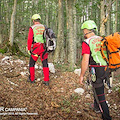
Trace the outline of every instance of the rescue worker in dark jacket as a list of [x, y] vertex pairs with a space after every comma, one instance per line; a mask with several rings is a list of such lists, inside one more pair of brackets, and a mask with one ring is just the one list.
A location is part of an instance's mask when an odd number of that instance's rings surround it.
[[[94, 103], [89, 106], [97, 113], [101, 111], [103, 120], [111, 120], [110, 114], [109, 113], [109, 109], [105, 99], [104, 87], [104, 83], [103, 80], [106, 79], [106, 73], [105, 68], [107, 64], [105, 60], [102, 57], [100, 51], [100, 47], [101, 39], [103, 39], [99, 36], [95, 35], [96, 30], [97, 32], [97, 27], [94, 21], [90, 20], [87, 21], [86, 21], [82, 24], [81, 28], [83, 31], [85, 40], [84, 41], [82, 44], [82, 53], [83, 57], [81, 65], [81, 69], [80, 80], [80, 84], [83, 84], [83, 78], [88, 67], [89, 64], [90, 73], [92, 73], [91, 77], [92, 83], [94, 94]], [[104, 52], [106, 54], [107, 54], [105, 50]]]
[[40, 23], [41, 18], [39, 14], [35, 14], [32, 16], [33, 26], [30, 27], [29, 30], [27, 43], [28, 47], [27, 46], [28, 50], [29, 55], [30, 53], [29, 69], [30, 74], [28, 82], [29, 80], [32, 83], [36, 82], [35, 81], [35, 64], [38, 59], [39, 55], [42, 62], [43, 68], [44, 79], [43, 83], [48, 86], [49, 84], [49, 74], [48, 59], [48, 53], [45, 54], [43, 58], [42, 56], [44, 51], [45, 51], [44, 46], [44, 38], [43, 34], [45, 30], [45, 26]]

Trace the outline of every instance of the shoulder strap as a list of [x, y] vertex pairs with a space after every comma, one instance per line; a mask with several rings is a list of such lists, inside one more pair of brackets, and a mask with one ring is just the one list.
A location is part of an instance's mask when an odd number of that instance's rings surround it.
[[106, 58], [106, 57], [103, 51], [104, 51], [103, 48], [104, 44], [105, 46], [106, 40], [104, 37], [101, 41], [101, 44], [100, 51], [103, 58], [107, 63], [108, 65], [108, 58]]

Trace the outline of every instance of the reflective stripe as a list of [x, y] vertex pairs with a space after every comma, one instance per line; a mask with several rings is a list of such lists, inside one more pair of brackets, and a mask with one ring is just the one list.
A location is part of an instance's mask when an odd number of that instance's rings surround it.
[[100, 94], [96, 96], [102, 96], [106, 94], [104, 93], [105, 94]]
[[101, 66], [101, 62], [99, 60], [97, 55], [96, 56], [96, 60], [98, 61], [97, 64], [98, 62]]
[[107, 101], [105, 100], [101, 100], [103, 101], [98, 101], [101, 103]]
[[89, 67], [107, 67], [107, 64], [106, 66], [104, 65], [100, 65], [102, 66], [98, 65], [89, 65]]
[[44, 43], [43, 34], [45, 30], [45, 29], [44, 25], [40, 24], [37, 24], [30, 27], [33, 29], [34, 38], [34, 42], [39, 43]]

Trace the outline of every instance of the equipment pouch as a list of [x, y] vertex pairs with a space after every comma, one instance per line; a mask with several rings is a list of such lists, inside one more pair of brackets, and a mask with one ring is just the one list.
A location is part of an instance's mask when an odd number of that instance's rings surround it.
[[95, 68], [93, 66], [91, 69], [91, 79], [94, 83], [96, 81]]

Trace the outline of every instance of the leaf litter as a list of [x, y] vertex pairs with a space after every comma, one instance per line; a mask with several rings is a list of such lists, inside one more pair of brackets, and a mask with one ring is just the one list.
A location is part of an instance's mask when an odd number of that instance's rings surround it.
[[[26, 113], [38, 113], [35, 115], [1, 115], [0, 118], [2, 120], [10, 120], [8, 119], [17, 120], [101, 120], [101, 116], [102, 115], [94, 113], [89, 107], [90, 103], [94, 102], [93, 101], [92, 93], [90, 89], [89, 89], [85, 86], [79, 85], [78, 81], [79, 79], [79, 75], [78, 75], [73, 72], [61, 72], [60, 70], [56, 69], [55, 68], [56, 72], [50, 73], [50, 87], [44, 86], [42, 83], [43, 79], [43, 75], [41, 67], [41, 63], [38, 63], [36, 71], [35, 70], [36, 79], [38, 79], [35, 84], [30, 84], [32, 83], [27, 82], [28, 76], [29, 75], [28, 68], [29, 61], [28, 58], [27, 58], [23, 60], [17, 59], [17, 60], [12, 57], [7, 57], [0, 54], [0, 77], [0, 107], [9, 108], [26, 108], [25, 114]], [[115, 90], [115, 89], [120, 88], [120, 75], [119, 77], [114, 78], [118, 80], [112, 82], [116, 85], [115, 86], [110, 93], [109, 93], [107, 89], [105, 89], [106, 94], [106, 98], [109, 103], [108, 102], [110, 109], [110, 115], [112, 116], [113, 120], [119, 120], [120, 118], [120, 94], [119, 90]], [[81, 94], [75, 93], [74, 89], [78, 89], [76, 88], [81, 88], [85, 91]], [[116, 72], [115, 73], [115, 77], [120, 71], [120, 70]], [[85, 79], [87, 79], [87, 75], [86, 74]], [[2, 113], [1, 110], [0, 113]]]

